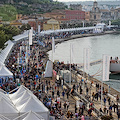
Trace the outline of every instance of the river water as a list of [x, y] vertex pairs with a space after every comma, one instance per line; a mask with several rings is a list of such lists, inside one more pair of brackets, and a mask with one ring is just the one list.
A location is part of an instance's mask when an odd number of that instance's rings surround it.
[[[78, 64], [83, 63], [83, 52], [84, 48], [90, 48], [90, 60], [91, 62], [99, 59], [102, 59], [102, 55], [105, 54], [112, 56], [113, 58], [115, 57], [119, 57], [120, 59], [120, 34], [106, 34], [108, 35], [97, 36], [87, 37], [75, 39], [64, 42], [56, 45], [55, 47], [54, 60], [64, 61], [64, 63], [69, 63], [70, 59], [70, 45], [71, 43], [73, 47], [72, 50], [72, 63], [76, 63]], [[110, 81], [106, 83], [117, 90], [118, 91], [120, 91], [120, 80], [116, 80], [110, 79]], [[91, 65], [89, 72], [90, 75], [95, 75], [98, 71], [102, 70], [101, 64], [96, 65], [92, 66]], [[98, 76], [93, 76], [96, 78], [100, 80], [102, 79], [101, 76], [101, 74], [98, 74]], [[52, 59], [52, 51], [49, 51], [48, 54], [49, 54], [49, 58]]]

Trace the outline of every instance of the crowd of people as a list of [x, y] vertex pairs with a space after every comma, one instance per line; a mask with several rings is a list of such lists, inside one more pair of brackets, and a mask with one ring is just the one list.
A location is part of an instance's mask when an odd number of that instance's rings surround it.
[[[50, 115], [55, 117], [57, 119], [64, 119], [65, 117], [69, 119], [73, 119], [74, 118], [84, 120], [96, 119], [93, 116], [92, 112], [94, 109], [94, 101], [100, 101], [101, 99], [101, 86], [98, 84], [96, 84], [96, 91], [92, 93], [90, 97], [90, 91], [92, 87], [93, 82], [89, 85], [86, 80], [84, 81], [82, 77], [73, 86], [72, 89], [66, 88], [63, 87], [64, 83], [63, 79], [60, 78], [60, 84], [55, 81], [48, 79], [43, 78], [44, 73], [46, 65], [46, 60], [47, 62], [48, 58], [46, 51], [43, 51], [43, 49], [51, 49], [52, 44], [51, 41], [51, 36], [45, 36], [44, 39], [43, 43], [44, 42], [45, 46], [36, 44], [33, 44], [30, 48], [30, 54], [28, 54], [28, 51], [26, 51], [27, 42], [25, 41], [20, 42], [14, 45], [14, 50], [13, 48], [8, 59], [6, 62], [6, 66], [13, 74], [13, 78], [1, 78], [2, 83], [1, 84], [1, 88], [7, 92], [8, 92], [14, 89], [18, 86], [23, 85], [27, 87], [29, 89], [37, 96], [40, 101], [42, 101], [45, 106], [49, 109], [50, 113]], [[100, 112], [112, 116], [112, 112], [116, 112], [118, 116], [119, 119], [120, 115], [120, 114], [118, 110], [118, 106], [119, 96], [117, 96], [117, 104], [110, 99], [111, 98], [107, 96], [107, 90], [103, 89], [103, 93], [104, 99], [103, 97], [104, 106], [103, 111], [100, 107]], [[74, 104], [73, 110], [70, 110], [70, 106], [72, 106], [69, 100], [70, 96], [73, 95], [75, 90], [85, 97], [85, 99], [88, 95], [88, 100], [90, 103], [89, 108], [87, 111], [85, 103], [83, 101], [79, 101], [79, 105]], [[60, 61], [53, 63], [53, 69], [57, 72], [55, 73], [59, 74], [60, 70], [69, 70], [69, 64], [64, 64], [64, 62], [58, 62]], [[72, 70], [76, 70], [78, 74], [80, 72], [78, 71], [77, 70], [77, 64], [72, 64], [71, 67]], [[68, 37], [72, 34], [68, 32], [63, 34], [59, 34], [59, 36], [66, 37]], [[22, 59], [22, 63], [18, 63], [19, 60], [19, 62], [21, 61], [17, 58]], [[27, 53], [28, 60], [26, 60], [26, 55]], [[20, 49], [20, 46], [23, 46], [23, 49]], [[114, 108], [114, 111], [112, 111], [112, 108]], [[63, 80], [63, 84], [61, 81]], [[108, 100], [108, 104], [107, 106], [107, 102]], [[109, 108], [107, 107], [109, 104]], [[35, 41], [37, 38], [36, 36]], [[58, 37], [57, 35], [56, 38]], [[19, 52], [19, 57], [18, 55]]]

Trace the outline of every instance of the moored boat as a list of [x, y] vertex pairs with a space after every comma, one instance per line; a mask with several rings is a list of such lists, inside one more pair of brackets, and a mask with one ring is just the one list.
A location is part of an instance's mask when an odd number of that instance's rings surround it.
[[114, 61], [111, 56], [110, 65], [110, 70], [111, 74], [116, 74], [120, 73], [120, 62], [117, 56]]

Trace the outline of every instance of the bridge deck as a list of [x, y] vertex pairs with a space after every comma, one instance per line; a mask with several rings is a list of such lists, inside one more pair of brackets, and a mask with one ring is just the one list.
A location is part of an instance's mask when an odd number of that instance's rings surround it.
[[[92, 62], [90, 62], [90, 66], [96, 65], [102, 63], [102, 59], [97, 60]], [[81, 64], [77, 64], [79, 69], [84, 67], [84, 64], [82, 62]]]

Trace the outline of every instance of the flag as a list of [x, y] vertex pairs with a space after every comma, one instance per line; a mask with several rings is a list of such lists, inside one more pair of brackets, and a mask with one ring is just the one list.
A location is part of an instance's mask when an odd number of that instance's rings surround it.
[[55, 53], [55, 46], [54, 37], [52, 37], [52, 52]]
[[32, 30], [30, 30], [29, 33], [29, 46], [32, 45]]
[[102, 81], [109, 81], [109, 74], [110, 60], [110, 56], [107, 55], [103, 55], [103, 63], [102, 76]]
[[33, 35], [33, 27], [31, 27], [32, 33]]
[[89, 48], [84, 48], [84, 69], [85, 73], [87, 69], [89, 72], [90, 64], [90, 57]]
[[40, 25], [38, 25], [38, 33], [40, 33]]

